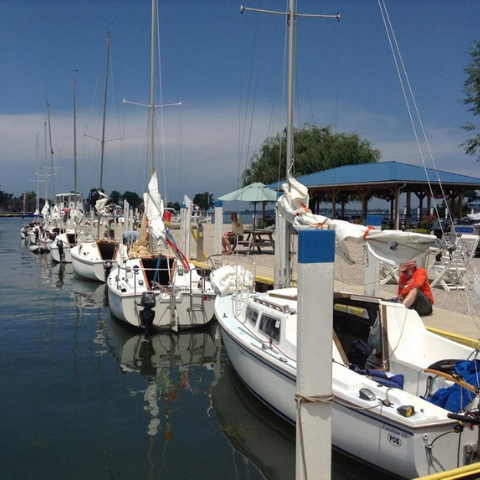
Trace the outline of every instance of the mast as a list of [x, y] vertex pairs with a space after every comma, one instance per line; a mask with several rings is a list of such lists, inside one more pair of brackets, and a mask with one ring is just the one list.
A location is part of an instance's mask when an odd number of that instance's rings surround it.
[[108, 80], [109, 61], [110, 47], [110, 32], [107, 32], [106, 49], [106, 57], [105, 78], [104, 87], [103, 110], [103, 122], [102, 126], [101, 149], [101, 157], [100, 180], [100, 190], [104, 191], [103, 190], [103, 174], [104, 162], [105, 140], [106, 112], [107, 102]]
[[294, 0], [289, 0], [289, 9], [287, 18], [288, 26], [288, 79], [287, 83], [288, 87], [287, 110], [287, 140], [286, 163], [286, 170], [287, 180], [291, 177], [294, 160], [293, 158], [294, 146], [293, 98], [294, 86], [294, 63], [295, 57], [294, 53], [295, 43], [295, 24], [296, 20]]
[[77, 192], [77, 155], [76, 132], [76, 79], [74, 75], [73, 82], [73, 142], [74, 156], [73, 161], [74, 159], [74, 188], [75, 206], [77, 202], [77, 196], [76, 198]]
[[45, 166], [44, 183], [45, 181], [44, 190], [44, 204], [46, 203], [48, 196], [48, 192], [47, 171], [47, 122], [45, 119], [44, 124], [44, 156]]
[[156, 22], [156, 0], [152, 0], [151, 15], [151, 48], [150, 71], [150, 133], [150, 150], [151, 170], [151, 174], [155, 172], [154, 163], [155, 153], [154, 149], [155, 107], [155, 34], [156, 30], [155, 26]]
[[36, 134], [35, 150], [36, 164], [36, 205], [35, 214], [39, 214], [39, 177], [40, 173], [39, 172], [39, 154], [38, 150], [39, 146], [39, 139], [38, 141], [39, 134]]
[[51, 165], [52, 187], [52, 191], [53, 197], [54, 199], [56, 194], [55, 187], [55, 180], [54, 161], [53, 157], [54, 153], [52, 143], [51, 127], [50, 114], [50, 106], [48, 102], [46, 103], [47, 109], [48, 128], [49, 134], [50, 156], [51, 161]]
[[[295, 23], [298, 17], [321, 18], [334, 18], [340, 20], [340, 14], [333, 15], [299, 14], [296, 12], [295, 5], [296, 0], [289, 0], [288, 12], [282, 12], [251, 8], [247, 8], [242, 4], [240, 10], [242, 14], [245, 11], [251, 11], [285, 16], [288, 24], [288, 74], [287, 83], [288, 87], [287, 106], [287, 140], [286, 163], [286, 178], [287, 182], [293, 177], [294, 159], [294, 123], [293, 119], [294, 91], [295, 46]], [[290, 287], [291, 281], [291, 253], [290, 243], [292, 230], [292, 226], [276, 210], [276, 234], [275, 257], [274, 284], [275, 288], [281, 288]]]

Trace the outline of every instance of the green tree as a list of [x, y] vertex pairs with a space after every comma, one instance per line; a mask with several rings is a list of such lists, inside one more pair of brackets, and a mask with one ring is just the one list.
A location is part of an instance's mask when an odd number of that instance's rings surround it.
[[176, 210], [176, 211], [180, 211], [181, 207], [182, 206], [178, 203], [180, 202], [168, 202], [166, 206], [169, 208], [172, 208]]
[[5, 192], [1, 190], [0, 191], [0, 205], [12, 199], [13, 198], [13, 194]]
[[193, 203], [206, 211], [208, 211], [211, 205], [211, 195], [208, 191], [203, 193], [198, 193], [194, 196], [193, 201]]
[[143, 200], [142, 199], [138, 194], [134, 192], [126, 191], [121, 197], [122, 199], [127, 201], [131, 207], [136, 208], [140, 206]]
[[111, 203], [118, 204], [122, 197], [120, 192], [113, 190], [110, 195], [109, 198], [109, 202]]
[[[306, 124], [294, 131], [294, 156], [295, 160], [294, 175], [299, 176], [316, 172], [344, 165], [370, 163], [377, 163], [380, 158], [380, 151], [373, 148], [370, 142], [360, 138], [358, 134], [332, 133], [330, 126], [321, 127]], [[244, 186], [254, 182], [272, 183], [286, 178], [286, 132], [266, 139], [259, 152], [255, 152], [251, 160], [251, 165], [242, 173], [242, 180]]]
[[[463, 91], [466, 95], [462, 102], [474, 116], [480, 115], [480, 40], [475, 41], [473, 46], [469, 53], [472, 58], [471, 63], [466, 67], [464, 71], [468, 76], [464, 83]], [[465, 148], [466, 153], [470, 155], [474, 155], [478, 154], [477, 161], [480, 161], [480, 133], [478, 133], [479, 127], [473, 123], [469, 122], [462, 126], [462, 128], [470, 132], [474, 133], [474, 137], [465, 141], [465, 142], [460, 145]]]

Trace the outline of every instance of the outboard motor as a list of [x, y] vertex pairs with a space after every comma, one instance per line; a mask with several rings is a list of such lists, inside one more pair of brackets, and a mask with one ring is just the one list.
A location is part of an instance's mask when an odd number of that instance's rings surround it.
[[140, 312], [140, 319], [142, 324], [145, 328], [145, 335], [146, 337], [150, 336], [153, 331], [153, 322], [155, 315], [153, 308], [155, 307], [156, 303], [155, 293], [152, 291], [148, 291], [142, 293], [140, 304], [143, 308]]
[[104, 262], [105, 278], [106, 281], [111, 271], [112, 267], [113, 266], [111, 261], [109, 260]]
[[61, 261], [64, 257], [64, 248], [63, 241], [61, 240], [57, 240], [57, 245], [59, 253], [59, 254]]

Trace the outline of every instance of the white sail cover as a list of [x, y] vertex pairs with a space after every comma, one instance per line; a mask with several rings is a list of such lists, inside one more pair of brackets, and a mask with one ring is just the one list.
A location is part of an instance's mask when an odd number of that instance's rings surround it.
[[210, 276], [211, 283], [217, 295], [223, 296], [241, 291], [248, 291], [253, 290], [254, 278], [251, 272], [239, 265], [231, 266], [233, 265], [225, 265], [213, 271]]
[[107, 214], [107, 212], [105, 208], [107, 204], [108, 200], [108, 196], [104, 193], [99, 190], [98, 189], [99, 198], [96, 202], [95, 204], [95, 208], [99, 215], [103, 215]]
[[51, 224], [55, 227], [60, 227], [62, 224], [62, 220], [60, 212], [57, 206], [58, 205], [54, 205], [53, 209], [52, 207]]
[[432, 247], [438, 247], [438, 241], [437, 236], [396, 230], [376, 230], [371, 227], [355, 224], [342, 220], [335, 220], [319, 215], [314, 215], [308, 207], [309, 202], [308, 189], [294, 178], [289, 178], [287, 183], [281, 185], [284, 193], [277, 202], [277, 207], [281, 215], [298, 230], [304, 228], [323, 228], [335, 231], [336, 253], [351, 264], [355, 263], [349, 253], [346, 241], [351, 241], [358, 244], [365, 243], [370, 253], [383, 262], [391, 265], [395, 265], [409, 260], [427, 251]]
[[150, 234], [154, 236], [157, 242], [161, 240], [165, 242], [165, 228], [163, 220], [164, 204], [158, 189], [158, 182], [156, 172], [153, 172], [148, 187], [148, 193], [144, 193], [145, 209], [146, 214], [149, 224], [150, 230]]
[[45, 225], [46, 224], [49, 222], [50, 216], [50, 206], [48, 200], [46, 200], [41, 212], [44, 220]]

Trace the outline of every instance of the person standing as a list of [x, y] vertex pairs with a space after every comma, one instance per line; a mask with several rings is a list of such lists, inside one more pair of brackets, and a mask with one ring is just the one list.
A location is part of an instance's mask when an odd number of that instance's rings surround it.
[[242, 241], [244, 236], [244, 227], [242, 222], [239, 218], [237, 212], [232, 212], [230, 216], [232, 223], [232, 231], [225, 234], [222, 238], [222, 245], [224, 254], [231, 254], [236, 246], [238, 241]]
[[417, 267], [415, 259], [407, 262], [400, 264], [400, 272], [397, 300], [401, 302], [408, 308], [414, 309], [418, 312], [420, 316], [429, 315], [433, 312], [433, 308], [434, 298], [430, 286], [427, 271], [423, 268]]

